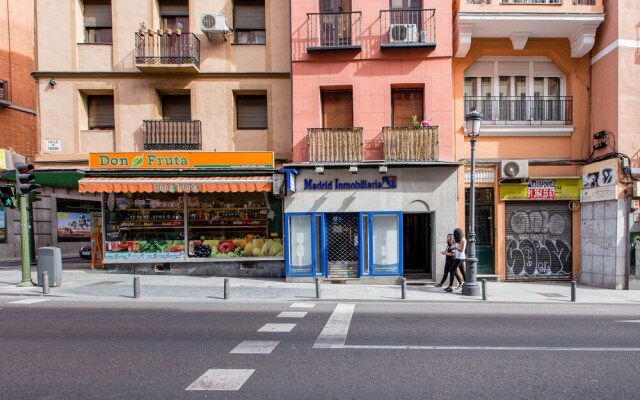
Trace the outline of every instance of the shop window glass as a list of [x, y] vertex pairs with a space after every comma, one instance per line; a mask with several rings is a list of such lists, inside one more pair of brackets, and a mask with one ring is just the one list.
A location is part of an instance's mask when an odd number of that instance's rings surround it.
[[260, 129], [258, 130], [268, 129], [267, 95], [237, 95], [236, 98], [237, 122], [237, 129], [241, 130], [245, 129], [249, 130], [254, 129]]
[[373, 250], [373, 262], [376, 273], [396, 273], [399, 262], [399, 227], [397, 215], [376, 215], [372, 216], [373, 230], [372, 246]]
[[424, 121], [423, 100], [424, 93], [423, 89], [392, 89], [392, 110], [393, 120], [392, 122], [394, 127], [407, 126], [413, 126], [413, 116], [417, 117], [418, 121]]
[[114, 98], [110, 95], [88, 95], [87, 98], [88, 111], [89, 129], [92, 130], [113, 130], [115, 126], [114, 113]]
[[6, 209], [2, 206], [0, 204], [0, 243], [6, 243], [7, 234], [6, 227]]
[[91, 212], [101, 212], [101, 207], [99, 202], [82, 201], [71, 199], [57, 199], [56, 204], [56, 210], [57, 232], [58, 242], [89, 242], [91, 239]]
[[264, 0], [234, 0], [234, 31], [235, 43], [240, 44], [266, 44], [265, 15], [265, 4]]
[[104, 43], [108, 44], [112, 43], [112, 25], [111, 4], [111, 0], [84, 0], [83, 4], [84, 8], [83, 12], [85, 31], [85, 43]]
[[[291, 274], [302, 274], [307, 269], [302, 267], [311, 267], [312, 261], [311, 218], [308, 216], [289, 216], [289, 265]], [[311, 273], [310, 269], [305, 273]]]
[[323, 128], [349, 128], [353, 127], [353, 94], [351, 90], [344, 90], [342, 91], [322, 91], [322, 101], [323, 123]]

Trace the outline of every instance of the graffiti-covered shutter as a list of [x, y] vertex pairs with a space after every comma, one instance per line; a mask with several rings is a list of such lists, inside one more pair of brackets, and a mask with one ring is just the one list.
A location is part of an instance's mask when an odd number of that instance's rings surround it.
[[572, 234], [571, 211], [566, 203], [514, 202], [506, 204], [506, 279], [570, 279], [572, 275]]

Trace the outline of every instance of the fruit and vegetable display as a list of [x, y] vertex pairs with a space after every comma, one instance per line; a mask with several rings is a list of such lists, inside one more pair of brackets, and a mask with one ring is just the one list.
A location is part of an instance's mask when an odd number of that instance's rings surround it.
[[231, 239], [227, 240], [211, 239], [189, 240], [189, 257], [214, 258], [251, 257], [282, 257], [284, 254], [284, 249], [282, 239], [268, 239], [255, 237], [249, 235], [242, 239]]
[[139, 241], [113, 241], [105, 243], [107, 251], [116, 252], [148, 253], [159, 253], [168, 252], [177, 253], [184, 252], [184, 240], [141, 240]]

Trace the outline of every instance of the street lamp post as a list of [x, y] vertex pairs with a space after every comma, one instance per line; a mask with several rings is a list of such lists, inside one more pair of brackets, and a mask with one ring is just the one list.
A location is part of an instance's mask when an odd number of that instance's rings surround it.
[[470, 188], [470, 205], [469, 214], [470, 222], [468, 234], [468, 256], [466, 259], [466, 278], [462, 290], [462, 294], [466, 296], [476, 296], [480, 294], [480, 289], [477, 280], [477, 269], [475, 224], [475, 146], [477, 138], [480, 135], [481, 123], [483, 119], [482, 114], [477, 111], [475, 107], [465, 116], [465, 120], [467, 129], [467, 134], [470, 138], [471, 146]]

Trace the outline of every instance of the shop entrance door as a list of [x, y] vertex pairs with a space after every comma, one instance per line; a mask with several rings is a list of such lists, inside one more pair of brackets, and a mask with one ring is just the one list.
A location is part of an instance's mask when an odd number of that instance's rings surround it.
[[403, 252], [404, 274], [406, 276], [430, 278], [432, 273], [431, 264], [432, 254], [431, 215], [427, 213], [421, 213], [411, 214], [403, 213]]
[[356, 213], [330, 213], [325, 215], [326, 231], [327, 273], [327, 278], [358, 278], [359, 264], [359, 242], [361, 236], [359, 230], [359, 215]]

